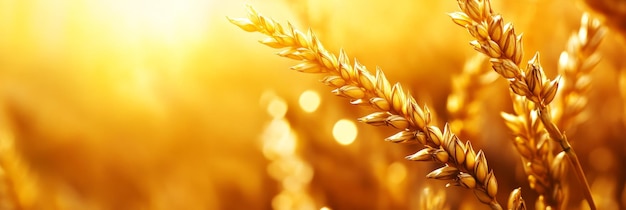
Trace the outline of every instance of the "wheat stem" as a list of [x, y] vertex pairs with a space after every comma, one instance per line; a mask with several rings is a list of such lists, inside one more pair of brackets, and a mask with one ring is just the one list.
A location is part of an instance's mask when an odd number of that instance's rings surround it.
[[524, 200], [521, 195], [521, 188], [516, 188], [511, 192], [508, 200], [508, 204], [507, 206], [509, 210], [526, 210], [526, 205]]
[[551, 118], [551, 114], [548, 109], [548, 107], [543, 107], [539, 109], [539, 115], [541, 120], [552, 139], [558, 142], [562, 149], [566, 154], [575, 171], [574, 175], [575, 174], [578, 180], [583, 186], [585, 190], [583, 190], [584, 195], [589, 203], [590, 209], [596, 209], [589, 186], [588, 182], [584, 176], [584, 172], [581, 165], [578, 157], [575, 152], [573, 148], [568, 141], [565, 135], [558, 129], [554, 123]]
[[553, 159], [546, 130], [540, 120], [534, 105], [524, 97], [511, 93], [514, 110], [514, 114], [502, 113], [506, 124], [516, 137], [513, 140], [513, 144], [521, 157], [524, 168], [530, 187], [540, 195], [536, 203], [538, 209], [546, 209], [546, 207], [551, 207], [559, 210], [563, 201], [561, 185], [561, 178], [563, 173], [562, 156]]
[[539, 55], [537, 52], [528, 63], [527, 69], [523, 70], [519, 67], [523, 53], [522, 36], [515, 33], [514, 28], [510, 23], [505, 24], [501, 16], [494, 13], [491, 7], [490, 0], [457, 0], [459, 7], [462, 12], [451, 13], [450, 16], [455, 23], [466, 28], [471, 35], [477, 39], [470, 42], [474, 49], [492, 58], [491, 60], [494, 70], [503, 77], [509, 80], [511, 89], [516, 95], [524, 96], [534, 103], [539, 111], [540, 118], [551, 138], [558, 143], [566, 154], [573, 166], [577, 177], [584, 190], [585, 197], [591, 209], [595, 209], [595, 204], [591, 195], [590, 189], [579, 161], [571, 146], [565, 137], [556, 126], [552, 120], [550, 113], [546, 111], [550, 103], [556, 95], [559, 83], [560, 76], [551, 81], [545, 78], [545, 74], [539, 61]]
[[273, 20], [260, 15], [252, 7], [248, 6], [248, 18], [228, 18], [230, 22], [249, 32], [261, 32], [269, 37], [260, 42], [276, 49], [288, 48], [278, 53], [278, 55], [297, 60], [302, 62], [292, 67], [292, 70], [308, 73], [322, 73], [328, 75], [321, 81], [326, 85], [336, 88], [332, 93], [350, 99], [352, 104], [362, 104], [369, 105], [378, 111], [358, 119], [366, 124], [390, 126], [399, 129], [398, 133], [384, 140], [396, 143], [417, 142], [427, 147], [406, 158], [410, 160], [427, 161], [433, 161], [445, 164], [444, 166], [429, 173], [426, 177], [450, 181], [449, 185], [461, 186], [473, 190], [477, 198], [483, 203], [487, 204], [493, 209], [502, 209], [496, 198], [498, 187], [497, 181], [493, 171], [488, 167], [485, 155], [482, 151], [475, 152], [469, 141], [464, 143], [452, 132], [447, 124], [442, 129], [431, 124], [431, 113], [427, 106], [420, 107], [410, 93], [406, 92], [398, 82], [392, 86], [381, 70], [377, 68], [375, 76], [356, 60], [351, 64], [345, 51], [341, 50], [338, 57], [327, 51], [310, 29], [306, 34], [288, 24], [286, 28]]

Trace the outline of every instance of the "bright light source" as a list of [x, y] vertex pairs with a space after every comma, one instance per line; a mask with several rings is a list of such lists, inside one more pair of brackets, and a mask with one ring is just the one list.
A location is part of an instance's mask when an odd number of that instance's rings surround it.
[[267, 108], [267, 112], [274, 118], [280, 118], [284, 117], [286, 113], [288, 108], [287, 104], [283, 99], [279, 98], [276, 98], [271, 100]]
[[310, 90], [308, 90], [303, 92], [300, 96], [299, 101], [300, 106], [305, 112], [309, 112], [309, 113], [313, 112], [319, 107], [320, 103], [320, 97], [318, 93], [314, 91]]
[[332, 133], [333, 133], [333, 136], [338, 143], [342, 145], [349, 145], [355, 141], [357, 134], [357, 128], [354, 122], [350, 120], [345, 119], [341, 119], [335, 123]]

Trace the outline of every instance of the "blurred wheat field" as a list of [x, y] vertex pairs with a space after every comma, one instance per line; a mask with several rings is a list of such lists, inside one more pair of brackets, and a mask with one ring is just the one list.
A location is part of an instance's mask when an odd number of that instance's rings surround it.
[[[320, 1], [262, 0], [254, 1], [174, 0], [154, 1], [22, 1], [0, 0], [0, 209], [422, 209], [427, 208], [486, 209], [469, 191], [445, 186], [446, 182], [424, 177], [438, 165], [406, 161], [404, 157], [419, 150], [419, 146], [390, 144], [382, 140], [395, 132], [391, 129], [368, 126], [354, 120], [369, 113], [369, 107], [354, 107], [344, 99], [332, 95], [329, 88], [320, 85], [320, 77], [289, 71], [294, 62], [274, 55], [275, 50], [258, 43], [262, 36], [242, 32], [224, 17], [244, 16], [244, 3], [250, 3], [263, 13], [282, 23], [289, 21], [302, 30], [311, 28], [330, 51], [337, 52], [342, 48], [370, 69], [380, 65], [390, 80], [400, 82], [416, 96], [419, 104], [427, 104], [436, 116], [438, 126], [456, 117], [447, 112], [447, 99], [454, 89], [452, 79], [476, 53], [467, 43], [469, 36], [445, 14], [457, 10], [456, 1]], [[587, 94], [586, 119], [565, 131], [580, 157], [598, 209], [626, 209], [625, 131], [626, 125], [626, 73], [624, 33], [609, 24], [611, 30], [599, 48], [602, 60], [591, 74], [592, 86]], [[532, 210], [537, 196], [529, 187], [519, 157], [511, 142], [513, 137], [500, 116], [501, 112], [513, 112], [507, 81], [491, 78], [488, 86], [470, 90], [479, 102], [474, 107], [476, 114], [459, 137], [483, 150], [499, 181], [499, 200], [504, 202], [512, 189], [522, 187], [524, 198]], [[541, 52], [543, 65], [550, 79], [555, 76], [560, 53], [564, 50], [569, 36], [578, 29], [581, 13], [590, 10], [579, 1], [493, 0], [494, 7], [524, 35], [526, 61], [536, 50]], [[566, 182], [568, 209], [587, 209], [575, 178], [570, 176]]]

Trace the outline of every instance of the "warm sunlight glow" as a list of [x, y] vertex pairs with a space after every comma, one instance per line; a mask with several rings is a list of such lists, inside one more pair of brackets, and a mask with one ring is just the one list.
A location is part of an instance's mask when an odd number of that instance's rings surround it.
[[99, 19], [102, 19], [110, 24], [116, 24], [115, 27], [124, 28], [129, 35], [136, 34], [152, 36], [151, 38], [170, 43], [188, 39], [197, 39], [203, 36], [201, 32], [207, 29], [207, 22], [210, 13], [211, 1], [191, 0], [182, 1], [174, 0], [163, 0], [159, 1], [137, 0], [133, 1], [119, 0], [103, 1], [89, 3]]
[[343, 145], [349, 145], [355, 141], [357, 134], [357, 128], [354, 122], [350, 120], [344, 119], [340, 119], [342, 120], [337, 121], [334, 126], [332, 131], [334, 139], [340, 144]]
[[300, 106], [305, 112], [309, 112], [310, 113], [316, 111], [320, 104], [320, 97], [318, 93], [314, 91], [310, 90], [307, 90], [300, 95], [299, 102]]
[[0, 0], [0, 210], [79, 209], [112, 210], [226, 209], [321, 210], [362, 209], [520, 209], [528, 206], [540, 209], [595, 209], [619, 209], [626, 209], [626, 58], [626, 0], [526, 1], [502, 0], [389, 1], [331, 0]]

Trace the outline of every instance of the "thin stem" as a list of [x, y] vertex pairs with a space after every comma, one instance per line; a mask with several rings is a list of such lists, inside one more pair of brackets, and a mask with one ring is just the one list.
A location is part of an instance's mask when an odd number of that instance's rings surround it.
[[586, 200], [587, 200], [591, 210], [595, 210], [596, 208], [595, 204], [592, 197], [590, 188], [579, 160], [573, 148], [572, 148], [565, 135], [560, 131], [552, 120], [552, 117], [549, 111], [547, 106], [539, 108], [539, 116], [550, 136], [553, 140], [558, 142], [570, 161], [570, 162], [574, 168], [575, 174], [579, 182], [583, 185], [584, 189], [584, 195]]

